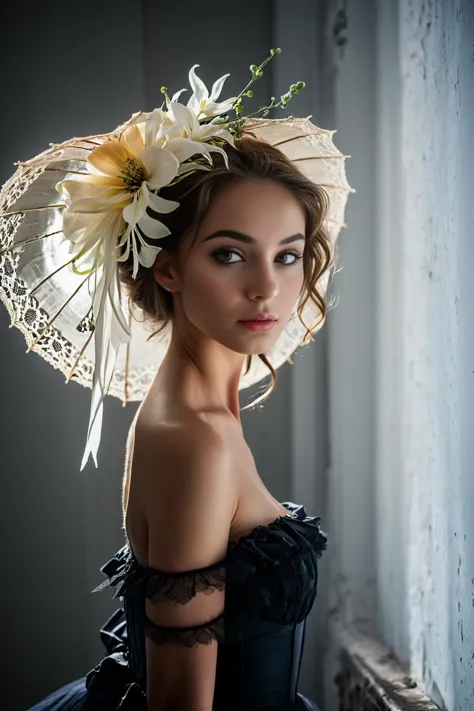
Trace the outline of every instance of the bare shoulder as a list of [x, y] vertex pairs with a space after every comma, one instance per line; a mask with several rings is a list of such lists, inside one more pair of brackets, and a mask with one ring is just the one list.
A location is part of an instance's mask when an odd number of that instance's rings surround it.
[[236, 495], [231, 466], [231, 458], [228, 445], [217, 430], [197, 415], [190, 415], [177, 422], [138, 426], [136, 430], [134, 468], [140, 479], [141, 496], [149, 531], [149, 559], [152, 566], [167, 570], [195, 569], [205, 566], [225, 556], [232, 520], [236, 507]]
[[168, 478], [157, 474], [166, 470], [173, 469], [175, 476], [190, 477], [180, 465], [193, 465], [192, 470], [198, 475], [200, 470], [208, 471], [211, 477], [217, 466], [222, 469], [223, 476], [230, 471], [231, 456], [228, 446], [218, 430], [198, 415], [190, 414], [172, 422], [142, 423], [138, 422], [134, 434], [134, 445], [136, 464], [158, 485], [167, 485]]

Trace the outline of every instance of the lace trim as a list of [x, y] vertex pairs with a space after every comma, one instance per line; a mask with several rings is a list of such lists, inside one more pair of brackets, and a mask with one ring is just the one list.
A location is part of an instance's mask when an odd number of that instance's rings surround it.
[[224, 613], [211, 621], [200, 625], [188, 627], [167, 627], [159, 626], [154, 623], [147, 617], [147, 625], [145, 631], [145, 636], [151, 639], [154, 643], [159, 645], [166, 644], [178, 644], [191, 647], [197, 644], [208, 644], [215, 640], [222, 645], [224, 642]]
[[153, 570], [149, 575], [145, 589], [145, 596], [153, 602], [165, 600], [171, 601], [177, 604], [186, 604], [199, 592], [209, 595], [216, 590], [222, 591], [225, 587], [226, 573], [225, 567], [222, 562], [198, 571], [191, 571], [173, 574], [166, 574]]
[[180, 604], [187, 604], [199, 591], [209, 595], [215, 590], [224, 591], [226, 576], [226, 561], [220, 561], [202, 569], [169, 573], [145, 566], [141, 566], [133, 560], [119, 567], [119, 571], [100, 584], [91, 592], [98, 592], [108, 587], [114, 587], [114, 598], [121, 597], [139, 587], [145, 596], [154, 603], [165, 600]]

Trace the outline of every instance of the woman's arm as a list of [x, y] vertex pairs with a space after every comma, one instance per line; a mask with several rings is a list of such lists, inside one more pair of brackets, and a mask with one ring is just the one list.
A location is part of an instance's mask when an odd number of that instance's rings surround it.
[[149, 566], [162, 572], [151, 587], [146, 603], [146, 613], [149, 622], [146, 641], [147, 681], [147, 701], [149, 711], [212, 711], [219, 635], [223, 629], [225, 566], [215, 566], [226, 558], [231, 522], [235, 506], [228, 450], [215, 432], [205, 424], [189, 431], [180, 429], [153, 438], [153, 444], [139, 450], [146, 451], [152, 465], [146, 479], [145, 503], [149, 532]]

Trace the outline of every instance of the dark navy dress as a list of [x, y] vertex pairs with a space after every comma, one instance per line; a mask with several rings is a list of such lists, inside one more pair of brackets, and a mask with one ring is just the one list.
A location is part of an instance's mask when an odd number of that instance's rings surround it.
[[[316, 704], [297, 691], [303, 649], [306, 619], [316, 598], [319, 558], [326, 547], [326, 536], [320, 529], [320, 518], [307, 516], [304, 507], [288, 502], [282, 502], [289, 513], [266, 525], [258, 526], [249, 534], [230, 544], [225, 560], [203, 569], [171, 574], [138, 564], [128, 544], [121, 548], [101, 569], [108, 578], [92, 592], [112, 587], [116, 598], [122, 598], [124, 607], [116, 610], [99, 632], [108, 655], [86, 676], [56, 690], [29, 711], [146, 711], [146, 674], [145, 635], [155, 642], [191, 645], [218, 640], [218, 652], [213, 711], [254, 711], [268, 709], [275, 711], [318, 711]], [[189, 628], [157, 627], [145, 615], [145, 600], [173, 599], [177, 604], [185, 604], [198, 592], [225, 589], [225, 609], [222, 615], [206, 624]]]

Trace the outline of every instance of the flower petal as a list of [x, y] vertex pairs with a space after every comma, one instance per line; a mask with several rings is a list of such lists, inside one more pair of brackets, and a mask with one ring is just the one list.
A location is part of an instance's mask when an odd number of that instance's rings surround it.
[[201, 127], [199, 134], [199, 141], [207, 142], [211, 137], [217, 137], [221, 138], [225, 140], [232, 145], [234, 145], [234, 138], [229, 131], [218, 126], [208, 124]]
[[[77, 207], [85, 200], [91, 200], [97, 203], [96, 208], [99, 203], [105, 206], [109, 204], [111, 208], [123, 202], [124, 206], [131, 199], [129, 194], [127, 194], [122, 181], [109, 184], [105, 183], [102, 185], [87, 181], [66, 180], [62, 182], [60, 189], [61, 193], [67, 197], [72, 212], [82, 212], [86, 209], [85, 205]], [[108, 178], [105, 180], [112, 180]]]
[[131, 115], [133, 116], [126, 123], [130, 125], [143, 123], [147, 123], [146, 122], [150, 114], [150, 112], [137, 112]]
[[68, 208], [70, 213], [88, 213], [93, 214], [118, 211], [117, 210], [121, 211], [130, 200], [121, 195], [114, 198], [107, 199], [99, 195], [95, 197], [79, 199], [74, 201]]
[[200, 105], [203, 100], [207, 100], [209, 98], [209, 94], [206, 86], [202, 80], [195, 74], [195, 68], [201, 66], [198, 64], [194, 64], [189, 73], [189, 81], [191, 86], [193, 90], [193, 95], [197, 103]]
[[104, 256], [115, 243], [123, 228], [123, 221], [120, 214], [116, 214], [106, 213], [93, 221], [88, 225], [76, 242], [76, 246], [79, 251], [85, 250], [85, 254], [80, 258], [82, 259], [96, 255], [98, 251]]
[[120, 252], [120, 248], [126, 243], [126, 248], [124, 253], [119, 257], [117, 257], [117, 261], [122, 261], [120, 262], [127, 261], [130, 250], [130, 234], [132, 229], [132, 226], [128, 224], [117, 242], [117, 251]]
[[[108, 176], [101, 174], [89, 174], [83, 177], [75, 177], [61, 181], [61, 184], [66, 186], [66, 189], [76, 190], [82, 194], [85, 194], [90, 187], [91, 194], [97, 187], [109, 187], [115, 189], [124, 189], [124, 184], [122, 178]], [[70, 196], [74, 198], [72, 191]]]
[[184, 91], [188, 91], [189, 90], [185, 88], [180, 90], [173, 95], [171, 99], [171, 102], [177, 102], [180, 96]]
[[139, 189], [134, 195], [133, 201], [124, 208], [122, 214], [124, 219], [127, 223], [131, 225], [135, 225], [140, 219], [146, 211], [146, 205], [144, 195], [142, 189]]
[[126, 144], [136, 156], [140, 155], [144, 148], [144, 142], [142, 134], [137, 124], [133, 124], [126, 128], [124, 132], [121, 135], [119, 140], [121, 144]]
[[184, 127], [191, 131], [195, 131], [199, 130], [199, 123], [196, 114], [187, 107], [179, 103], [170, 103], [168, 112], [173, 123], [175, 125]]
[[163, 122], [163, 112], [159, 109], [154, 109], [150, 114], [146, 124], [145, 133], [145, 142], [146, 146], [151, 146], [154, 142], [156, 140], [156, 136]]
[[86, 213], [70, 213], [67, 209], [63, 215], [62, 226], [62, 232], [67, 239], [73, 242], [77, 239], [80, 232], [87, 227], [90, 222], [97, 218], [96, 217]]
[[220, 95], [225, 81], [230, 75], [229, 73], [224, 75], [214, 82], [209, 99], [212, 102], [216, 101], [216, 100]]
[[117, 177], [123, 169], [125, 161], [130, 157], [134, 157], [126, 146], [122, 144], [115, 138], [114, 138], [104, 144], [96, 148], [88, 155], [87, 160], [90, 164], [103, 173], [113, 177]]
[[163, 249], [161, 247], [157, 247], [148, 245], [141, 248], [140, 252], [138, 256], [139, 262], [145, 267], [152, 267], [156, 259], [156, 255]]
[[206, 144], [207, 147], [209, 152], [217, 152], [221, 154], [223, 156], [226, 167], [229, 168], [228, 157], [226, 153], [222, 148], [208, 144]]
[[201, 170], [208, 171], [212, 170], [212, 165], [206, 165], [201, 163], [193, 162], [189, 161], [181, 165], [179, 170], [178, 175], [182, 176], [194, 171]]
[[166, 142], [169, 138], [180, 137], [187, 137], [189, 132], [188, 127], [177, 124], [163, 124], [157, 134], [155, 141], [155, 145], [157, 145], [160, 147], [166, 148]]
[[148, 239], [159, 239], [167, 236], [171, 234], [170, 230], [161, 222], [151, 217], [146, 213], [145, 213], [138, 222], [138, 226]]
[[151, 189], [156, 189], [169, 184], [175, 177], [179, 168], [179, 161], [169, 150], [155, 146], [150, 146], [144, 150], [141, 156], [141, 160], [147, 171], [147, 182]]
[[231, 110], [236, 97], [232, 97], [224, 102], [219, 103], [215, 103], [210, 101], [205, 104], [201, 111], [201, 115], [203, 115], [207, 117], [216, 116], [226, 113]]
[[208, 155], [208, 144], [184, 138], [172, 138], [167, 143], [167, 150], [171, 151], [176, 157], [180, 163], [182, 163], [194, 155], [199, 154]]
[[151, 207], [155, 212], [164, 213], [168, 213], [173, 211], [178, 208], [180, 203], [178, 202], [165, 199], [153, 193], [148, 191], [146, 198], [147, 206]]

